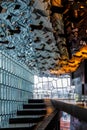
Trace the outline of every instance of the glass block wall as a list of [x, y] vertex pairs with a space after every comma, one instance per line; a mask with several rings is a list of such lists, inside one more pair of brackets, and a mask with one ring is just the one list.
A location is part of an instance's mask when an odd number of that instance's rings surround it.
[[28, 101], [28, 99], [32, 98], [33, 95], [32, 90], [33, 92], [33, 88], [34, 84], [33, 86], [34, 81], [33, 74], [27, 67], [21, 64], [20, 64], [16, 61], [12, 59], [12, 58], [5, 54], [1, 51], [0, 52], [0, 127], [4, 127], [4, 126], [8, 125], [8, 121], [9, 117], [15, 116], [17, 109], [21, 109], [22, 108], [22, 104]]

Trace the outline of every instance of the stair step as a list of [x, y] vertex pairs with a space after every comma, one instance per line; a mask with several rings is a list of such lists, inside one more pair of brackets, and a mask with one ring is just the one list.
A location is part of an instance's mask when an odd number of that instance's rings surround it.
[[43, 103], [38, 103], [40, 104], [34, 103], [36, 104], [32, 103], [34, 104], [29, 103], [31, 104], [23, 104], [23, 109], [30, 108], [34, 109], [35, 107], [35, 109], [38, 108], [45, 108], [47, 106]]
[[18, 129], [16, 130], [34, 130], [37, 124], [38, 123], [42, 121], [45, 116], [46, 112], [47, 112], [46, 108], [46, 104], [45, 104], [43, 99], [29, 99], [27, 104], [23, 104], [23, 109], [17, 111], [17, 116], [9, 119], [9, 127], [4, 128], [0, 128], [0, 130], [5, 130], [5, 129], [9, 130], [13, 129], [14, 130]]
[[16, 124], [21, 123], [19, 124], [24, 123], [36, 123], [40, 121], [45, 117], [43, 116], [33, 116], [29, 117], [29, 116], [26, 117], [22, 116], [24, 117], [19, 116], [21, 117], [17, 117], [11, 118], [9, 120], [10, 125], [11, 124], [15, 123], [13, 124], [18, 123]]
[[26, 115], [45, 115], [46, 113], [46, 109], [22, 109], [24, 110], [19, 110], [17, 111], [17, 115], [21, 115], [19, 116]]
[[11, 118], [9, 119], [15, 119], [13, 118], [17, 119], [15, 118], [22, 118], [20, 119], [27, 118], [38, 118], [42, 116], [43, 115], [27, 115], [25, 116], [24, 114], [23, 116], [19, 116]]
[[17, 127], [15, 128], [23, 127], [21, 128], [25, 127], [27, 127], [25, 128], [29, 127], [27, 128], [32, 127], [37, 125], [37, 123], [24, 123], [20, 124], [21, 123], [17, 124], [9, 124], [9, 128], [12, 128]]
[[35, 105], [45, 105], [46, 107], [46, 104], [44, 103], [28, 103], [26, 104]]
[[28, 103], [44, 103], [44, 99], [30, 99], [29, 98]]
[[25, 127], [27, 126], [21, 127], [23, 126], [18, 127], [14, 126], [16, 127], [12, 127], [0, 128], [0, 130], [35, 130], [33, 129], [37, 126], [35, 125], [31, 125], [33, 126]]

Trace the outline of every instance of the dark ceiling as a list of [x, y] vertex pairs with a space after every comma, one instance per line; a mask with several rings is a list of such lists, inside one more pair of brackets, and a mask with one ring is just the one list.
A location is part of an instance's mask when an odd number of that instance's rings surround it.
[[1, 0], [0, 3], [0, 50], [10, 55], [19, 61], [25, 63], [29, 68], [30, 69], [35, 71], [42, 75], [59, 75], [69, 73], [75, 71], [78, 67], [81, 61], [87, 58], [87, 44], [86, 46], [87, 40], [87, 0], [10, 0], [4, 1], [6, 0]]

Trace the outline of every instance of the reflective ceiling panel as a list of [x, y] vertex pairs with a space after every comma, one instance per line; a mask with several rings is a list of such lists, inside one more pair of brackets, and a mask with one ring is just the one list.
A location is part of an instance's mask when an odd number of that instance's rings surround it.
[[[86, 46], [87, 38], [87, 24], [83, 22], [86, 21], [87, 19], [87, 2], [85, 1], [75, 0], [62, 0], [64, 1], [58, 0], [3, 0], [5, 1], [0, 1], [0, 49], [13, 57], [19, 61], [25, 63], [29, 68], [29, 69], [37, 71], [40, 75], [58, 75], [68, 73], [72, 70], [75, 71], [77, 67], [82, 60], [85, 58], [80, 58], [79, 62], [76, 64], [78, 65], [74, 64], [71, 65], [73, 56], [73, 54], [75, 58], [77, 55], [78, 49], [81, 49], [81, 47]], [[73, 66], [72, 69], [70, 70], [69, 66]], [[80, 45], [82, 46], [78, 48], [79, 44]], [[84, 23], [84, 28], [81, 27], [83, 27], [83, 23]], [[81, 50], [81, 54], [83, 54], [82, 52]]]

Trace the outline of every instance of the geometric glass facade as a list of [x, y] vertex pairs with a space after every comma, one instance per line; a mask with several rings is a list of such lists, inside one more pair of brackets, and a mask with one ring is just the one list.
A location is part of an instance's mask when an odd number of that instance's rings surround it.
[[0, 127], [3, 127], [8, 125], [8, 121], [9, 117], [15, 116], [17, 109], [23, 108], [22, 107], [22, 105], [23, 103], [29, 101], [27, 100], [33, 97], [34, 76], [33, 74], [25, 65], [21, 64], [9, 56], [4, 53], [5, 52], [0, 51]]
[[62, 98], [66, 99], [69, 98], [67, 99], [72, 98], [70, 99], [74, 98], [74, 89], [71, 85], [71, 82], [70, 75], [61, 76], [57, 77], [44, 77], [36, 76], [35, 74], [34, 79], [34, 98], [60, 98], [64, 99]]

